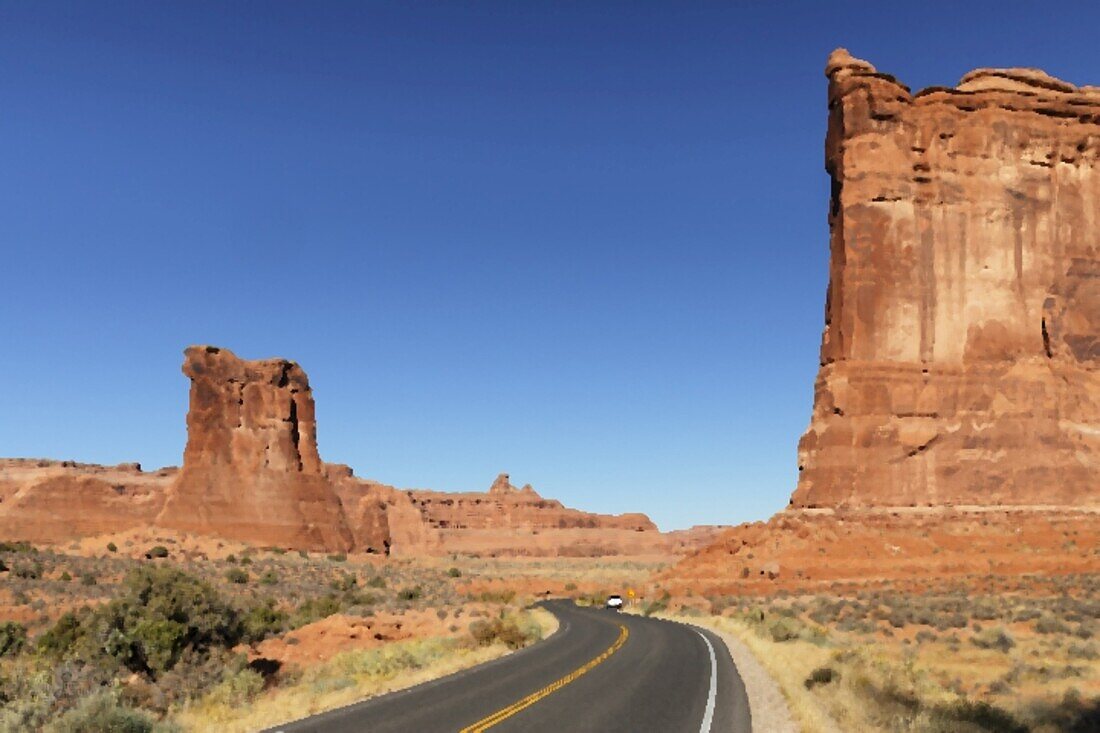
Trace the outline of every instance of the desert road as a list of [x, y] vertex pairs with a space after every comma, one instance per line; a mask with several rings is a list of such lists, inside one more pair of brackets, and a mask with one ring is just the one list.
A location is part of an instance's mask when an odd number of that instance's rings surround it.
[[546, 640], [518, 652], [445, 678], [281, 726], [269, 731], [343, 733], [517, 733], [562, 732], [751, 733], [751, 722], [744, 688], [724, 644], [709, 632], [678, 624], [595, 608], [580, 608], [567, 601], [550, 601], [544, 605], [559, 618], [560, 630]]

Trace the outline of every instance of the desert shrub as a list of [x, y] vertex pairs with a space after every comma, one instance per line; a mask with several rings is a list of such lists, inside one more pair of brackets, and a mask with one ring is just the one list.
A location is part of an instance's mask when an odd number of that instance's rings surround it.
[[1067, 654], [1071, 659], [1095, 660], [1100, 658], [1100, 652], [1098, 652], [1096, 645], [1090, 642], [1080, 644], [1070, 644], [1067, 650]]
[[26, 553], [37, 554], [37, 549], [27, 542], [23, 541], [0, 541], [0, 552], [11, 553]]
[[63, 571], [61, 575], [59, 576], [59, 580], [63, 582], [71, 582], [72, 578], [71, 574], [67, 571]]
[[269, 599], [252, 607], [245, 613], [242, 620], [243, 628], [243, 640], [250, 643], [256, 643], [273, 634], [279, 633], [285, 630], [289, 619], [288, 614], [275, 606], [273, 599]]
[[452, 578], [457, 578], [462, 576], [462, 573], [460, 569], [456, 567], [452, 567], [447, 570], [447, 575]]
[[238, 567], [232, 567], [227, 570], [225, 574], [226, 581], [236, 584], [247, 584], [249, 580], [249, 574], [244, 570]]
[[291, 627], [296, 628], [317, 621], [339, 612], [342, 607], [339, 598], [334, 595], [330, 594], [322, 597], [308, 599], [299, 605], [291, 619]]
[[504, 618], [480, 619], [471, 623], [469, 627], [469, 633], [476, 643], [483, 646], [487, 646], [499, 641], [503, 643], [510, 649], [518, 649], [528, 645], [541, 638], [541, 631], [537, 624], [521, 621], [514, 617], [510, 616]]
[[950, 703], [931, 706], [924, 715], [928, 722], [928, 728], [934, 731], [950, 731], [954, 733], [986, 732], [993, 733], [1029, 733], [1029, 728], [1022, 724], [1006, 711], [986, 702], [978, 702], [967, 700], [963, 700]]
[[793, 619], [781, 617], [770, 624], [767, 629], [768, 633], [773, 641], [778, 642], [784, 642], [793, 640], [798, 638], [800, 630], [799, 626]]
[[151, 548], [145, 553], [147, 558], [167, 558], [169, 554], [168, 548], [162, 545], [158, 545]]
[[12, 621], [7, 621], [0, 624], [0, 657], [12, 655], [19, 653], [27, 643], [27, 633], [26, 629], [22, 624]]
[[40, 578], [44, 568], [40, 562], [36, 561], [32, 563], [28, 562], [15, 564], [12, 568], [11, 573], [18, 578], [32, 580], [36, 580]]
[[330, 585], [334, 590], [342, 592], [350, 591], [357, 586], [358, 580], [354, 574], [343, 572], [333, 578]]
[[839, 677], [838, 673], [832, 667], [820, 667], [813, 670], [804, 682], [805, 689], [812, 689], [816, 686], [824, 684], [829, 684]]
[[80, 579], [81, 585], [86, 586], [93, 586], [97, 585], [97, 578], [95, 574], [91, 572], [85, 572], [80, 574]]
[[106, 656], [133, 672], [144, 673], [154, 678], [172, 668], [184, 654], [203, 657], [216, 648], [230, 648], [240, 641], [243, 632], [239, 612], [227, 603], [208, 583], [169, 566], [142, 566], [131, 572], [121, 584], [119, 596], [107, 604], [81, 614], [66, 614], [43, 636], [39, 650], [54, 657], [73, 657], [91, 661]]
[[145, 714], [123, 706], [114, 691], [104, 690], [88, 697], [45, 728], [46, 733], [152, 733], [158, 730], [169, 730], [164, 726], [159, 726]]
[[83, 619], [89, 615], [89, 609], [84, 608], [77, 612], [67, 612], [61, 615], [53, 625], [38, 637], [37, 642], [38, 651], [48, 657], [58, 658], [74, 647], [78, 639], [84, 636]]
[[574, 591], [577, 589], [576, 583], [570, 582], [564, 586], [564, 590], [569, 592]]
[[419, 585], [414, 587], [410, 587], [404, 588], [398, 591], [397, 596], [398, 599], [404, 601], [413, 601], [419, 599], [422, 595], [423, 591]]
[[372, 588], [378, 589], [382, 589], [387, 587], [387, 582], [385, 578], [380, 575], [376, 575], [367, 581], [367, 585]]
[[250, 703], [264, 689], [264, 679], [260, 673], [252, 669], [246, 667], [238, 670], [227, 669], [219, 683], [210, 691], [209, 696], [210, 701], [228, 706], [237, 707]]
[[106, 547], [106, 549], [110, 552], [114, 553], [118, 551], [117, 545], [113, 542], [109, 542]]
[[262, 574], [258, 580], [259, 583], [263, 585], [276, 585], [279, 581], [278, 575], [272, 570], [267, 570]]
[[[484, 591], [473, 599], [486, 603], [492, 603], [509, 604], [515, 599], [516, 591], [512, 589]], [[606, 596], [599, 597], [595, 596], [591, 598], [590, 605], [599, 605]]]
[[970, 640], [973, 645], [985, 649], [995, 649], [1005, 653], [1017, 645], [1014, 640], [1004, 629], [999, 628], [984, 629], [972, 636]]
[[333, 562], [344, 562], [348, 559], [345, 553], [336, 553], [328, 556], [328, 559]]
[[1070, 630], [1068, 626], [1060, 620], [1052, 616], [1044, 616], [1035, 622], [1034, 628], [1037, 633], [1044, 634], [1067, 634]]

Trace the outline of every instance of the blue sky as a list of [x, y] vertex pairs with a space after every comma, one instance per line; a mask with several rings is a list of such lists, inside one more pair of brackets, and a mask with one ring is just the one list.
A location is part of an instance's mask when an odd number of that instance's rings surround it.
[[831, 48], [843, 46], [914, 87], [952, 83], [974, 66], [1034, 65], [1075, 83], [1100, 83], [1100, 5], [1027, 3], [859, 4], [831, 3], [53, 3], [0, 2], [0, 260], [3, 264], [0, 454], [163, 465], [182, 460], [188, 385], [179, 368], [186, 344], [215, 343], [248, 358], [286, 356], [308, 371], [317, 401], [321, 455], [390, 484], [452, 490], [485, 489], [499, 470], [573, 506], [603, 512], [646, 511], [664, 528], [765, 518], [784, 506], [796, 482], [796, 443], [809, 420], [827, 277], [824, 62]]

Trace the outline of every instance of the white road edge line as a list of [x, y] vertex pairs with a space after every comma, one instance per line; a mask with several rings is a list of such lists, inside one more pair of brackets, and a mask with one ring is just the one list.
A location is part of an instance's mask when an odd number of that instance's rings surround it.
[[703, 639], [707, 647], [710, 656], [711, 668], [708, 698], [704, 714], [700, 728], [700, 733], [710, 733], [716, 702], [717, 680], [717, 667], [716, 656], [712, 645], [709, 639], [702, 632], [696, 631]]

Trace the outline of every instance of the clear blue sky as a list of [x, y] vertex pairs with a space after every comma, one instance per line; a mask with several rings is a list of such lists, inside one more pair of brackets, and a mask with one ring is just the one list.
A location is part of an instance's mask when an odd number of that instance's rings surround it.
[[321, 455], [391, 484], [453, 490], [485, 489], [500, 470], [576, 507], [605, 512], [647, 511], [663, 528], [764, 518], [784, 506], [796, 480], [796, 443], [809, 420], [827, 277], [824, 61], [841, 44], [916, 88], [953, 82], [975, 66], [1034, 65], [1076, 83], [1100, 83], [1100, 6], [1094, 3], [753, 3], [201, 3], [46, 3], [0, 3], [0, 243], [3, 267], [0, 455], [54, 457], [106, 463], [137, 460], [151, 467], [182, 460], [188, 385], [178, 368], [185, 345], [211, 342], [250, 358], [284, 356], [301, 362], [315, 387]]

